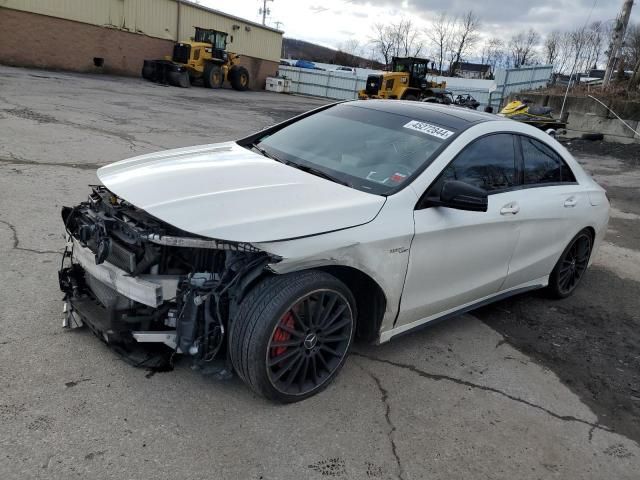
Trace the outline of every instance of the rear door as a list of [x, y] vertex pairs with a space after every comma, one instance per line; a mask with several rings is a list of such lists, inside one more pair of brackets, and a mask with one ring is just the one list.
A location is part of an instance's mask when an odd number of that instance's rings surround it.
[[520, 235], [503, 289], [507, 289], [546, 277], [552, 270], [557, 260], [569, 241], [579, 231], [576, 212], [588, 206], [589, 200], [576, 181], [573, 173], [560, 155], [544, 142], [525, 135], [518, 135], [518, 142], [522, 165], [521, 170], [522, 189], [514, 193], [514, 200], [519, 206], [518, 218]]
[[516, 211], [518, 207], [515, 203], [520, 174], [517, 167], [515, 135], [503, 133], [484, 136], [469, 145], [443, 170], [438, 178], [425, 193], [439, 192], [445, 180], [459, 180], [486, 189], [488, 194], [488, 212], [473, 212], [441, 207], [417, 208], [414, 213], [415, 235], [411, 246], [409, 265], [401, 302], [401, 310], [396, 326], [406, 325], [474, 302], [498, 292], [507, 275], [509, 262], [517, 243]]

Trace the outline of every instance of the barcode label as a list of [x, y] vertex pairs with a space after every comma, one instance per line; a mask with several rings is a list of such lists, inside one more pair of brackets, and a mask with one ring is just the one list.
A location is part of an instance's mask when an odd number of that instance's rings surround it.
[[413, 120], [404, 125], [404, 128], [412, 129], [413, 130], [445, 140], [455, 133], [454, 132], [435, 125], [423, 122]]

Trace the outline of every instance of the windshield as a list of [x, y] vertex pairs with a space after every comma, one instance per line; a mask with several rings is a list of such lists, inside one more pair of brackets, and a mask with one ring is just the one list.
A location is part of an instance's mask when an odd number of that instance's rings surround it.
[[196, 28], [196, 34], [193, 41], [200, 42], [211, 43], [213, 46], [213, 48], [220, 49], [226, 49], [226, 43], [227, 33], [212, 30]]
[[227, 34], [225, 33], [216, 32], [214, 41], [212, 38], [213, 47], [217, 49], [222, 49], [222, 50], [226, 49], [226, 42]]
[[385, 195], [397, 190], [415, 173], [433, 161], [436, 151], [454, 133], [449, 127], [443, 127], [402, 115], [384, 112], [368, 108], [363, 108], [351, 104], [340, 104], [300, 120], [260, 140], [256, 145], [266, 155], [292, 165], [310, 168], [359, 190]]

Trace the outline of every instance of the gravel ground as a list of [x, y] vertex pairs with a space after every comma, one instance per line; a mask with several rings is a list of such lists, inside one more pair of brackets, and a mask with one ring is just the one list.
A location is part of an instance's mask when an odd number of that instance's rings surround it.
[[379, 347], [359, 345], [334, 384], [320, 395], [295, 405], [275, 406], [251, 394], [237, 378], [222, 383], [191, 370], [185, 361], [173, 371], [154, 375], [128, 365], [86, 330], [62, 331], [57, 271], [63, 242], [59, 208], [85, 199], [98, 165], [150, 151], [234, 139], [321, 104], [321, 100], [267, 93], [161, 87], [136, 79], [71, 74], [0, 67], [0, 425], [0, 479], [138, 478], [347, 479], [501, 479], [594, 478], [637, 479], [640, 467], [635, 392], [637, 388], [639, 258], [637, 193], [639, 174], [626, 160], [581, 154], [580, 159], [610, 191], [614, 208], [609, 235], [575, 298], [552, 302], [534, 293], [452, 320]]
[[593, 141], [576, 138], [570, 139], [560, 139], [561, 143], [565, 145], [570, 151], [577, 155], [612, 157], [625, 161], [636, 167], [640, 167], [640, 148], [637, 143], [627, 144], [606, 142], [604, 141]]
[[[582, 164], [607, 191], [611, 201], [612, 209], [606, 242], [581, 286], [572, 297], [558, 302], [552, 302], [541, 292], [518, 296], [484, 308], [472, 313], [505, 336], [508, 342], [552, 370], [596, 412], [600, 422], [640, 442], [640, 172], [640, 145], [618, 145], [580, 140], [563, 143], [577, 156]], [[617, 272], [607, 268], [607, 256], [616, 259]], [[604, 156], [602, 151], [613, 151], [617, 156]]]

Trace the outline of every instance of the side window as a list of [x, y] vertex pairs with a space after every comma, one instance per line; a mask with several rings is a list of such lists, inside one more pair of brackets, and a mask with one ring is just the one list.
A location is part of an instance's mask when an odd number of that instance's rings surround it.
[[558, 154], [541, 142], [528, 137], [521, 137], [522, 148], [524, 163], [524, 185], [530, 185], [552, 183], [566, 183], [575, 182], [575, 178], [570, 169]]
[[479, 139], [465, 148], [444, 171], [438, 183], [448, 180], [459, 180], [484, 189], [488, 191], [506, 189], [518, 184], [516, 169], [516, 160], [514, 144], [515, 138], [512, 134], [494, 134]]

